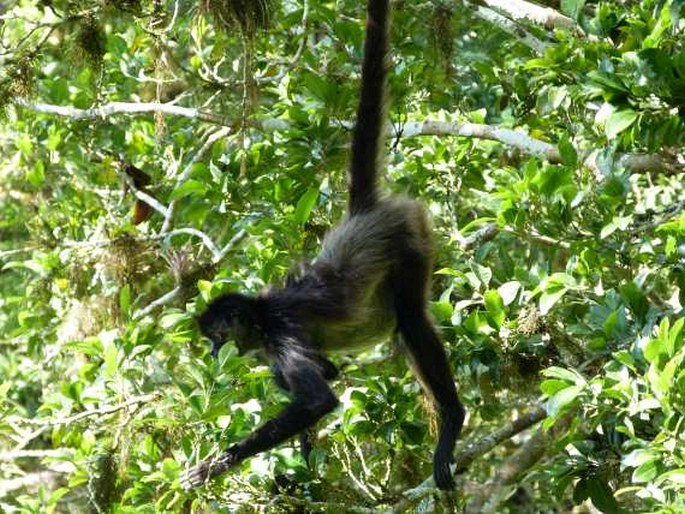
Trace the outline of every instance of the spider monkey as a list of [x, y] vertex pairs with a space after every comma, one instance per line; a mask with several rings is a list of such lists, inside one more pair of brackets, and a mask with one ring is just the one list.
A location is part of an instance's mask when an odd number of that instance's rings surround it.
[[383, 132], [389, 25], [389, 0], [369, 0], [359, 102], [351, 152], [348, 214], [339, 225], [325, 237], [319, 256], [309, 268], [288, 279], [284, 287], [270, 289], [255, 297], [234, 293], [224, 295], [211, 302], [198, 321], [201, 332], [212, 341], [212, 354], [216, 355], [227, 339], [235, 340], [240, 351], [262, 349], [271, 362], [277, 384], [292, 395], [293, 400], [283, 411], [217, 457], [208, 459], [185, 472], [181, 481], [186, 490], [199, 486], [209, 479], [224, 472], [244, 459], [271, 448], [298, 434], [302, 434], [338, 405], [338, 401], [328, 382], [336, 377], [337, 369], [325, 356], [327, 351], [365, 348], [398, 335], [399, 343], [425, 391], [435, 405], [440, 421], [433, 475], [437, 486], [445, 490], [454, 486], [449, 464], [464, 421], [465, 411], [459, 400], [444, 348], [427, 312], [432, 253], [430, 229], [426, 213], [417, 201], [400, 196], [381, 197], [377, 183]]

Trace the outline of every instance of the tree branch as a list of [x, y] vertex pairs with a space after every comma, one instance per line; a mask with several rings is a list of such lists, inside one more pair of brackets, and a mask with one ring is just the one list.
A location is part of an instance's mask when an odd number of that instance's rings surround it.
[[[519, 150], [524, 153], [536, 156], [553, 164], [561, 163], [560, 153], [555, 145], [532, 137], [523, 130], [506, 128], [482, 124], [427, 120], [423, 121], [408, 122], [403, 125], [402, 137], [435, 136], [456, 136], [496, 141]], [[159, 112], [166, 114], [185, 117], [226, 127], [230, 129], [240, 125], [240, 121], [217, 115], [196, 109], [161, 103], [135, 103], [115, 102], [91, 109], [80, 109], [40, 103], [31, 103], [22, 99], [16, 99], [16, 104], [36, 112], [68, 117], [75, 119], [95, 119], [116, 114], [139, 114]], [[624, 154], [616, 157], [615, 163], [631, 172], [639, 173], [665, 170], [670, 173], [682, 172], [685, 168], [682, 162], [667, 159], [658, 154]], [[191, 172], [194, 164], [200, 160], [216, 141], [230, 133], [219, 131], [210, 137], [177, 179], [177, 184], [185, 181]], [[249, 120], [250, 127], [267, 132], [287, 131], [291, 129], [290, 121], [282, 119]], [[596, 150], [584, 158], [584, 165], [594, 170], [600, 169]], [[173, 201], [167, 211], [163, 231], [170, 230], [172, 218], [175, 210]], [[351, 129], [355, 123], [343, 119], [337, 125]], [[397, 134], [390, 126], [385, 137], [396, 138]]]
[[479, 492], [471, 497], [465, 511], [468, 514], [487, 514], [500, 512], [499, 507], [511, 494], [521, 476], [539, 462], [552, 446], [552, 444], [562, 433], [566, 431], [574, 417], [576, 413], [569, 413], [558, 420], [551, 429], [543, 428], [538, 429], [524, 444], [507, 459], [497, 472]]
[[520, 417], [501, 428], [473, 443], [468, 445], [465, 449], [455, 456], [455, 466], [457, 471], [464, 470], [477, 458], [483, 455], [510, 438], [544, 419], [547, 414], [543, 407], [536, 407], [528, 413]]
[[[475, 460], [505, 441], [542, 420], [546, 417], [546, 411], [541, 407], [536, 407], [528, 413], [511, 422], [507, 425], [493, 432], [470, 444], [455, 456], [455, 463], [451, 470], [458, 472], [464, 470]], [[404, 498], [393, 506], [390, 512], [399, 514], [410, 511], [410, 507], [426, 496], [435, 492], [433, 477], [429, 477], [418, 486], [402, 493]]]
[[475, 11], [476, 16], [489, 23], [499, 28], [503, 31], [515, 37], [520, 43], [534, 51], [537, 54], [541, 55], [551, 45], [539, 39], [519, 25], [510, 19], [489, 8], [482, 6], [476, 6]]
[[17, 423], [39, 426], [54, 426], [71, 424], [92, 416], [102, 416], [112, 414], [137, 404], [151, 402], [161, 396], [161, 392], [156, 392], [131, 398], [119, 404], [106, 406], [81, 412], [75, 415], [63, 418], [24, 418], [16, 416], [10, 416], [9, 421]]
[[556, 28], [563, 29], [578, 34], [582, 34], [580, 27], [570, 18], [551, 8], [541, 6], [522, 0], [482, 0], [486, 5], [505, 13], [514, 20], [525, 20], [545, 27], [549, 29]]
[[[216, 264], [223, 260], [230, 251], [247, 235], [247, 231], [244, 229], [239, 230], [220, 251], [207, 235], [195, 229], [177, 229], [166, 235], [168, 236], [180, 233], [185, 233], [201, 237], [203, 241], [207, 240], [205, 243], [212, 253], [213, 257], [211, 263]], [[173, 301], [180, 295], [182, 288], [178, 286], [155, 300], [143, 308], [134, 313], [133, 319], [138, 320], [151, 313], [157, 308], [167, 304]]]
[[61, 106], [43, 103], [32, 103], [22, 98], [17, 98], [12, 101], [17, 105], [35, 112], [66, 117], [76, 120], [99, 119], [118, 114], [134, 115], [160, 112], [160, 113], [194, 119], [217, 125], [232, 126], [234, 122], [228, 118], [195, 108], [182, 107], [171, 103], [159, 103], [113, 102], [89, 109], [82, 109], [69, 106]]
[[55, 483], [61, 475], [59, 472], [53, 471], [39, 471], [12, 479], [4, 480], [0, 480], [0, 498], [6, 497], [11, 493], [15, 491], [35, 486], [37, 489], [40, 485], [46, 489], [44, 490], [53, 490]]
[[223, 260], [230, 251], [247, 235], [247, 231], [244, 229], [240, 229], [229, 241], [219, 252], [218, 254], [212, 262], [216, 264]]
[[153, 301], [143, 308], [135, 312], [132, 316], [133, 320], [137, 320], [141, 319], [154, 311], [158, 307], [160, 307], [169, 303], [176, 299], [179, 295], [181, 291], [181, 287], [179, 286], [166, 293], [160, 297]]
[[[180, 175], [176, 179], [176, 188], [189, 179], [194, 165], [202, 160], [211, 149], [216, 142], [223, 138], [228, 136], [232, 132], [232, 128], [224, 127], [209, 135], [205, 142], [197, 151], [191, 160]], [[175, 213], [177, 204], [177, 200], [172, 200], [168, 207], [160, 233], [164, 234], [170, 231]]]
[[61, 448], [57, 449], [29, 450], [15, 450], [0, 452], [0, 461], [11, 461], [23, 458], [58, 458], [67, 456], [73, 453], [75, 451], [70, 448]]

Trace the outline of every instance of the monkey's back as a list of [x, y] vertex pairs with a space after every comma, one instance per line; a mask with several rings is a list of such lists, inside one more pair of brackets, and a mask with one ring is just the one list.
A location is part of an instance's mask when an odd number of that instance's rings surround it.
[[421, 252], [430, 258], [432, 249], [428, 219], [424, 208], [418, 201], [402, 196], [393, 196], [382, 200], [370, 211], [344, 218], [339, 225], [326, 236], [316, 263], [330, 267], [351, 280], [371, 283], [395, 266], [400, 255], [409, 249]]
[[393, 277], [403, 265], [401, 257], [409, 251], [430, 261], [432, 250], [428, 218], [422, 205], [413, 199], [400, 196], [394, 196], [379, 201], [374, 208], [367, 212], [346, 217], [326, 237], [313, 268], [329, 278], [328, 288], [335, 292], [336, 300], [347, 314], [339, 320], [314, 326], [314, 336], [325, 348], [344, 349], [352, 347], [366, 347], [388, 338], [396, 328], [396, 322], [394, 308]]

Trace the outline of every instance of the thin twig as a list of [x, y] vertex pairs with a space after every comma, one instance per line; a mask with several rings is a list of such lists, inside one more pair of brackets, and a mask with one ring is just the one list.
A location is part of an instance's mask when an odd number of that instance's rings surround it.
[[12, 416], [8, 418], [15, 422], [31, 425], [42, 426], [51, 426], [66, 425], [74, 423], [86, 418], [94, 416], [102, 416], [112, 414], [134, 405], [151, 402], [161, 396], [161, 392], [156, 392], [131, 398], [117, 405], [110, 405], [94, 409], [87, 410], [72, 416], [61, 418], [24, 418], [16, 416]]
[[148, 315], [158, 307], [165, 305], [171, 302], [176, 299], [179, 295], [181, 291], [181, 287], [177, 287], [158, 298], [149, 304], [144, 308], [136, 311], [132, 317], [134, 320], [138, 320]]
[[[209, 136], [204, 144], [195, 154], [191, 160], [176, 180], [176, 188], [190, 178], [194, 165], [202, 160], [211, 149], [216, 142], [230, 134], [232, 129], [224, 127]], [[177, 204], [177, 200], [172, 200], [169, 204], [167, 211], [160, 233], [165, 234], [170, 231], [175, 213]]]
[[244, 229], [240, 229], [229, 241], [221, 250], [213, 261], [216, 264], [223, 260], [230, 251], [247, 235], [247, 231]]
[[192, 235], [197, 237], [201, 239], [204, 245], [211, 252], [213, 259], [211, 260], [217, 260], [220, 254], [220, 251], [211, 239], [207, 234], [197, 229], [193, 228], [178, 228], [166, 234], [165, 240], [170, 240], [173, 236], [178, 235]]
[[303, 13], [301, 22], [302, 30], [302, 36], [298, 47], [294, 55], [285, 63], [279, 63], [286, 66], [277, 76], [266, 76], [258, 77], [253, 80], [258, 84], [271, 83], [278, 83], [289, 73], [294, 70], [299, 63], [306, 47], [308, 39], [309, 5], [309, 0], [303, 0]]

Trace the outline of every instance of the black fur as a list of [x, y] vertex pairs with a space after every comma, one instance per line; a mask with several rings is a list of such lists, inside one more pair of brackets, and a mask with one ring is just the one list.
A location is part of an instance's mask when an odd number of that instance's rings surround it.
[[389, 2], [370, 0], [368, 4], [362, 73], [360, 101], [357, 112], [357, 123], [353, 136], [350, 172], [351, 178], [349, 205], [349, 211], [351, 215], [368, 211], [376, 205], [378, 198], [377, 177], [381, 156], [380, 147], [382, 140], [385, 98], [386, 64], [388, 49], [389, 11]]
[[[210, 459], [187, 471], [182, 478], [183, 487], [192, 488], [223, 472], [241, 460], [273, 447], [298, 434], [304, 433], [338, 404], [328, 382], [337, 376], [337, 369], [325, 356], [325, 351], [360, 348], [388, 340], [397, 333], [411, 366], [440, 415], [440, 427], [434, 461], [434, 477], [438, 488], [451, 488], [454, 484], [449, 468], [455, 443], [464, 422], [464, 409], [459, 401], [448, 361], [437, 332], [426, 311], [432, 263], [432, 249], [428, 219], [419, 202], [403, 197], [380, 198], [376, 183], [380, 162], [379, 151], [383, 137], [383, 111], [389, 17], [388, 0], [369, 0], [362, 77], [362, 89], [352, 148], [349, 213], [337, 228], [326, 236], [320, 254], [312, 266], [292, 274], [281, 289], [274, 288], [254, 298], [239, 294], [230, 294], [214, 300], [199, 319], [200, 330], [212, 340], [212, 352], [216, 354], [227, 338], [234, 338], [240, 350], [263, 349], [270, 360], [277, 384], [292, 395], [293, 401], [283, 412], [257, 429], [247, 438], [231, 447], [217, 459]], [[308, 453], [311, 446], [306, 434], [302, 438], [304, 454]]]

